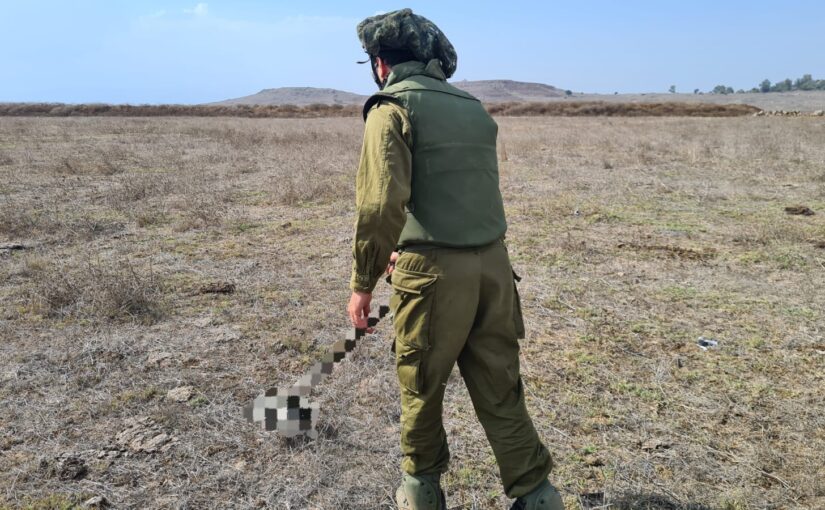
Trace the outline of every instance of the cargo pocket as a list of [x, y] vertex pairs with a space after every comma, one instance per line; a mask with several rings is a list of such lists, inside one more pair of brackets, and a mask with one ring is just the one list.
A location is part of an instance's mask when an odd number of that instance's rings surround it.
[[403, 388], [418, 395], [422, 389], [422, 379], [421, 364], [422, 350], [402, 350], [397, 353], [396, 363], [399, 385]]
[[403, 345], [407, 349], [401, 349], [399, 345], [395, 346], [398, 352], [410, 350], [427, 350], [430, 346], [430, 328], [435, 297], [434, 285], [439, 275], [420, 272], [396, 267], [392, 274], [391, 281], [393, 288], [393, 293], [390, 300], [390, 307], [392, 311], [397, 344]]
[[513, 318], [516, 336], [519, 339], [524, 339], [526, 333], [523, 318], [520, 296], [518, 291], [517, 284], [521, 279], [512, 269], [514, 294], [513, 295]]

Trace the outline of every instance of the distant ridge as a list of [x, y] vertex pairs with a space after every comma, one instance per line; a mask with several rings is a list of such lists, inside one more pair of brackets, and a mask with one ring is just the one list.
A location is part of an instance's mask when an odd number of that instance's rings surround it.
[[209, 104], [222, 106], [237, 105], [284, 105], [289, 104], [297, 106], [306, 106], [312, 104], [339, 105], [348, 105], [363, 104], [368, 97], [362, 95], [330, 88], [298, 87], [281, 87], [283, 88], [264, 89], [255, 94], [238, 98], [221, 101]]
[[565, 96], [565, 92], [555, 87], [540, 83], [534, 83], [509, 80], [488, 80], [470, 81], [465, 80], [451, 82], [454, 86], [471, 94], [483, 102], [488, 103], [515, 102], [542, 102], [557, 99]]
[[[255, 94], [234, 99], [230, 99], [209, 104], [222, 106], [237, 105], [287, 105], [306, 106], [312, 104], [339, 105], [361, 105], [366, 101], [367, 96], [335, 89], [306, 87], [285, 87], [262, 90]], [[490, 80], [470, 81], [464, 80], [451, 83], [455, 86], [468, 92], [483, 102], [488, 103], [515, 102], [541, 102], [557, 99], [565, 96], [564, 91], [552, 86], [540, 83], [532, 83], [509, 80]]]

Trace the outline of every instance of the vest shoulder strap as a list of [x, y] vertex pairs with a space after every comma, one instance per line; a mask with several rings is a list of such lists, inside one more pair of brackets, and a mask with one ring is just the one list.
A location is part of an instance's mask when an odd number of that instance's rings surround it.
[[413, 75], [413, 76], [392, 85], [383, 90], [382, 93], [393, 94], [416, 91], [438, 92], [460, 97], [466, 99], [478, 101], [478, 99], [465, 91], [459, 89], [445, 81], [436, 79], [423, 75]]
[[386, 101], [393, 102], [402, 107], [407, 107], [404, 100], [405, 93], [414, 91], [421, 92], [434, 92], [447, 94], [475, 101], [479, 101], [477, 98], [466, 92], [453, 86], [445, 81], [436, 79], [422, 75], [414, 75], [404, 80], [391, 85], [385, 89], [372, 95], [365, 103], [362, 114], [365, 121], [371, 108], [382, 101]]
[[364, 105], [362, 113], [364, 121], [366, 121], [368, 114], [372, 107], [383, 102], [392, 102], [404, 108], [404, 104], [397, 97], [389, 93], [382, 92], [378, 92], [367, 99]]

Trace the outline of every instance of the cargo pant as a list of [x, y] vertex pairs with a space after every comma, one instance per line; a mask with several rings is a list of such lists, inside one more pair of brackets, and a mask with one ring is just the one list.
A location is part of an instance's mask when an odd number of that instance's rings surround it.
[[525, 406], [524, 392], [519, 371], [519, 338], [524, 336], [524, 327], [513, 273], [504, 243], [499, 241], [479, 248], [410, 247], [400, 254], [391, 278], [393, 289], [390, 306], [394, 316], [396, 363], [401, 396], [401, 428], [402, 470], [412, 475], [443, 473], [447, 468], [449, 454], [446, 436], [442, 421], [442, 403], [448, 377], [457, 361], [475, 410], [495, 454], [506, 495], [513, 498], [526, 494], [546, 479], [552, 467], [551, 456], [539, 439]]

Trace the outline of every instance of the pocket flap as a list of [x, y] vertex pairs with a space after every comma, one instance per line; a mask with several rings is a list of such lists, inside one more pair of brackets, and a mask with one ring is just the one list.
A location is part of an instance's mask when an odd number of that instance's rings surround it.
[[397, 290], [414, 294], [421, 294], [438, 279], [438, 275], [408, 270], [397, 267], [393, 271], [391, 277], [391, 282], [393, 286]]

